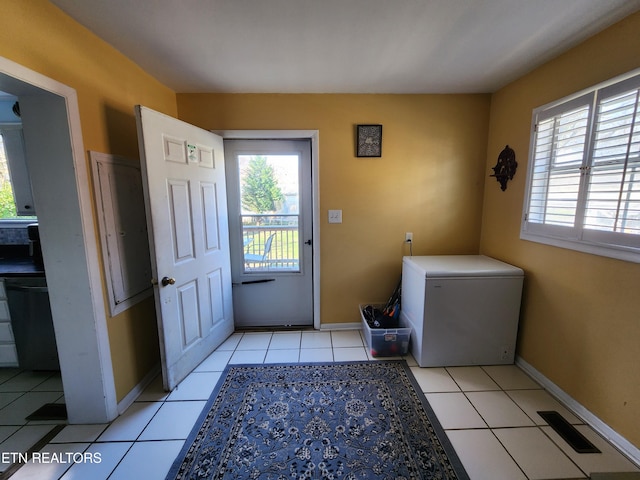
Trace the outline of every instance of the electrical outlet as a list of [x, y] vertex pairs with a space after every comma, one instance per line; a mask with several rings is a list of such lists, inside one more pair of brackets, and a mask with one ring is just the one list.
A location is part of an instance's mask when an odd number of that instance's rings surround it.
[[501, 349], [501, 356], [500, 360], [503, 361], [505, 361], [509, 359], [511, 355], [511, 349], [505, 346], [504, 345]]
[[411, 232], [406, 232], [405, 235], [405, 243], [412, 243], [413, 239], [413, 233]]

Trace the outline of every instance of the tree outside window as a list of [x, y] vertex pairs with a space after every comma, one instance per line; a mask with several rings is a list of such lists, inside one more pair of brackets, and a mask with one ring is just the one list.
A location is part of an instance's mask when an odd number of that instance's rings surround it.
[[2, 135], [0, 135], [0, 219], [14, 218], [17, 216], [15, 203], [12, 185], [10, 179], [9, 171], [6, 156]]
[[262, 214], [270, 212], [276, 212], [279, 207], [279, 203], [285, 199], [281, 189], [278, 185], [274, 169], [269, 163], [268, 165], [266, 156], [253, 156], [243, 174], [241, 193], [242, 206], [245, 211], [258, 214]]

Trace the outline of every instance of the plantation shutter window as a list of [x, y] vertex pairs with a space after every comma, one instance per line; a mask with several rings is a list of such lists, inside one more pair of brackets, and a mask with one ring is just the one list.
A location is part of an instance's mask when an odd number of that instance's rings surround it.
[[585, 229], [626, 234], [640, 236], [640, 132], [639, 101], [640, 87], [632, 89], [600, 99], [595, 120], [592, 162], [589, 177], [589, 187], [585, 215]]
[[[640, 75], [633, 76], [592, 89], [577, 96], [534, 110], [527, 190], [524, 207], [521, 238], [640, 262]], [[618, 250], [625, 253], [606, 253], [602, 248]]]
[[[531, 190], [531, 196], [528, 213], [530, 222], [546, 225], [556, 225], [573, 228], [575, 224], [582, 167], [587, 136], [587, 126], [590, 109], [589, 103], [553, 115], [548, 118], [541, 117], [537, 125], [537, 130], [534, 159], [534, 169]], [[583, 98], [582, 101], [573, 103], [585, 103]]]

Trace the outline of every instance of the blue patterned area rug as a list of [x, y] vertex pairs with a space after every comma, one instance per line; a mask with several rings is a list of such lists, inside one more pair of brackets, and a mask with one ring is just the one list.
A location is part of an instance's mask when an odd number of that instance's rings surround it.
[[293, 364], [229, 365], [167, 477], [172, 480], [231, 479], [281, 480], [290, 479], [329, 479], [342, 480], [381, 479], [469, 479], [405, 361], [377, 361], [322, 364]]

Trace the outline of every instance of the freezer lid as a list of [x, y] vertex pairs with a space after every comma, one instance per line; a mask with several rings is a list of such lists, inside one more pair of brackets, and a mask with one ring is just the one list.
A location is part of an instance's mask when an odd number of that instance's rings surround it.
[[433, 256], [415, 256], [403, 258], [403, 267], [411, 268], [416, 270], [422, 275], [427, 278], [434, 277], [476, 277], [499, 276], [523, 276], [524, 273], [522, 269], [498, 260], [482, 255], [437, 255]]

